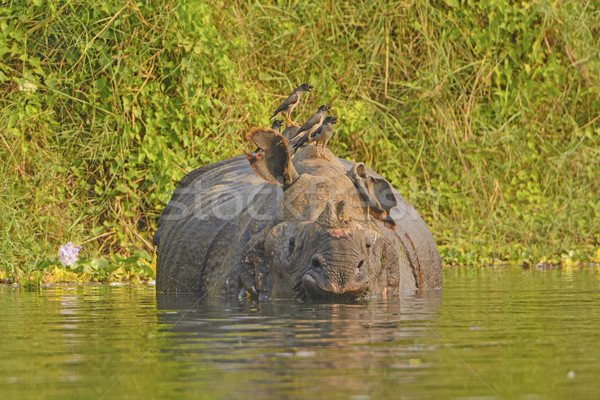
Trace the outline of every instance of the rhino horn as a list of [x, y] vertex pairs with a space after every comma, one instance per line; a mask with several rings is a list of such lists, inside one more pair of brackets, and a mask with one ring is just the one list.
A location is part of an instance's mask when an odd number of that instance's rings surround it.
[[337, 218], [339, 223], [347, 223], [351, 221], [351, 217], [347, 207], [346, 202], [342, 200], [342, 201], [338, 202], [336, 209]]
[[269, 128], [253, 128], [246, 136], [247, 140], [254, 142], [259, 148], [256, 152], [246, 153], [246, 156], [256, 173], [262, 178], [271, 183], [282, 185], [286, 188], [290, 186], [299, 176], [291, 162], [287, 141], [283, 136], [274, 130]]
[[335, 209], [330, 201], [328, 201], [324, 209], [321, 213], [317, 219], [317, 223], [325, 227], [330, 227], [334, 226], [337, 221], [337, 216], [335, 212]]
[[322, 226], [329, 229], [332, 228], [340, 228], [348, 225], [351, 221], [350, 212], [349, 214], [345, 201], [339, 201], [334, 207], [333, 202], [329, 201], [317, 219], [317, 223]]

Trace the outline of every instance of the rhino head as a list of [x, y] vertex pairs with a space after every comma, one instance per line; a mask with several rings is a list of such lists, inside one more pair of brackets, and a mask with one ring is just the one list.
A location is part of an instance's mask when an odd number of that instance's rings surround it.
[[399, 289], [399, 274], [402, 255], [398, 253], [399, 243], [393, 230], [395, 223], [389, 216], [389, 210], [397, 204], [390, 184], [386, 181], [368, 176], [364, 164], [357, 164], [349, 171], [331, 154], [330, 161], [315, 157], [314, 146], [309, 146], [300, 151], [292, 164], [286, 139], [271, 129], [254, 129], [246, 137], [260, 147], [260, 151], [246, 155], [257, 174], [269, 182], [283, 186], [283, 192], [279, 198], [276, 223], [265, 233], [264, 245], [265, 255], [269, 260], [273, 297], [287, 297], [291, 294], [298, 298], [359, 298], [371, 290], [382, 295]]

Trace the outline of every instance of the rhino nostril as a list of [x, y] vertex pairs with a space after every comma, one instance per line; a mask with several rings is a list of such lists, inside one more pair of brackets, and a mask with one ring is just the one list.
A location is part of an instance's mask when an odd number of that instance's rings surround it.
[[318, 256], [316, 255], [312, 257], [311, 264], [313, 269], [318, 271], [319, 270], [322, 268], [321, 263]]
[[357, 267], [357, 269], [359, 269], [363, 266], [364, 262], [364, 259], [360, 261]]

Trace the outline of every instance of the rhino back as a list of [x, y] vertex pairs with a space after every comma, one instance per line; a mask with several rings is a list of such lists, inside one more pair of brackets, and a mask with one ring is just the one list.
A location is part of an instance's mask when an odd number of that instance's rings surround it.
[[276, 212], [276, 200], [278, 187], [267, 183], [255, 174], [244, 156], [199, 168], [187, 174], [180, 182], [159, 220], [154, 242], [158, 247], [157, 272], [157, 290], [163, 292], [199, 292], [209, 294], [219, 294], [229, 287], [232, 291], [237, 287], [238, 271], [247, 243], [274, 220]]

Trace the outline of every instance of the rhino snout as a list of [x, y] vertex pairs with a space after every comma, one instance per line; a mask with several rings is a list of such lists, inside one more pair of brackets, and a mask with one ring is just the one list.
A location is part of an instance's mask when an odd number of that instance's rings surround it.
[[369, 281], [367, 274], [362, 270], [365, 263], [364, 258], [358, 261], [349, 265], [330, 265], [321, 254], [317, 254], [312, 257], [310, 266], [307, 272], [302, 276], [302, 282], [307, 298], [314, 299], [345, 297], [358, 298], [366, 291]]

